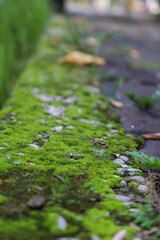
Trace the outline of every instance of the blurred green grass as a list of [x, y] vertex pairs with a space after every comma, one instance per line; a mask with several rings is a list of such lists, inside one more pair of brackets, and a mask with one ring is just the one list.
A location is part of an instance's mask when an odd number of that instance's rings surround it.
[[49, 0], [0, 0], [0, 107], [2, 106], [10, 91], [18, 73], [23, 64], [33, 50], [36, 43], [42, 31], [45, 24], [45, 21], [49, 15]]

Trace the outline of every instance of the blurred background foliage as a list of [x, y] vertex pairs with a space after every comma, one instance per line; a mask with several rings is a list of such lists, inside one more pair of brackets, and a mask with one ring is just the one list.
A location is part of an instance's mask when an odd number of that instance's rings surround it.
[[48, 0], [0, 0], [0, 106], [2, 106], [7, 96], [10, 91], [19, 71], [23, 68], [25, 61], [33, 50], [36, 43], [43, 29], [46, 20], [49, 15], [49, 9], [50, 9]]

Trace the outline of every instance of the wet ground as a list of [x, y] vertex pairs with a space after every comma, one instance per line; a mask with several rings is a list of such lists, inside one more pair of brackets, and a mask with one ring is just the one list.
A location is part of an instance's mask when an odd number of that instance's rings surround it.
[[[106, 76], [101, 83], [101, 87], [104, 94], [111, 97], [112, 95], [115, 100], [122, 102], [125, 106], [121, 109], [116, 107], [115, 109], [118, 114], [123, 125], [127, 132], [130, 132], [140, 136], [145, 133], [160, 133], [160, 100], [157, 100], [151, 109], [144, 109], [136, 105], [133, 101], [129, 99], [126, 93], [131, 92], [135, 94], [135, 96], [143, 96], [148, 97], [160, 89], [160, 30], [158, 25], [151, 23], [136, 23], [130, 22], [126, 23], [122, 22], [118, 22], [110, 19], [102, 19], [96, 22], [96, 31], [106, 33], [113, 33], [113, 37], [103, 45], [99, 54], [106, 59], [107, 63], [104, 70]], [[155, 156], [160, 157], [160, 140], [150, 140], [145, 142], [145, 146], [139, 151]]]

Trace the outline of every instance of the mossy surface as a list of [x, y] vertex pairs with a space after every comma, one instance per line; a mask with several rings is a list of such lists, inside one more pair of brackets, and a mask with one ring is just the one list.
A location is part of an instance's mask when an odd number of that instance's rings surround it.
[[[49, 24], [49, 28], [40, 41], [37, 51], [28, 64], [26, 69], [21, 76], [14, 90], [13, 95], [6, 103], [0, 114], [0, 189], [0, 206], [1, 210], [0, 225], [0, 233], [1, 239], [23, 240], [28, 239], [36, 240], [43, 239], [58, 239], [62, 237], [73, 237], [86, 240], [95, 235], [101, 239], [108, 240], [121, 229], [127, 229], [127, 234], [124, 239], [131, 240], [136, 230], [129, 227], [125, 218], [120, 224], [119, 219], [129, 209], [119, 201], [115, 199], [114, 187], [118, 187], [122, 178], [117, 172], [117, 166], [113, 161], [113, 153], [119, 153], [124, 154], [125, 151], [134, 151], [137, 147], [137, 143], [126, 135], [120, 124], [116, 122], [108, 115], [108, 102], [99, 90], [95, 72], [92, 67], [79, 67], [67, 65], [62, 65], [57, 61], [70, 49], [75, 49], [75, 45], [70, 41], [66, 41], [69, 31], [66, 19], [60, 18], [53, 18]], [[46, 203], [38, 209], [31, 209], [27, 204], [29, 200], [42, 195]], [[93, 139], [107, 146], [102, 149], [101, 144], [95, 143]], [[60, 41], [55, 46], [53, 42]], [[63, 223], [61, 227], [59, 221]]]

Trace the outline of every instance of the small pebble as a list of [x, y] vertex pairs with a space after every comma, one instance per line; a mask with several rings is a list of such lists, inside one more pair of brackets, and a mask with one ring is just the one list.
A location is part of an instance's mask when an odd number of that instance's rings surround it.
[[59, 229], [64, 230], [65, 230], [67, 226], [67, 221], [63, 218], [65, 217], [59, 216], [58, 219], [57, 223], [59, 228]]
[[133, 181], [139, 184], [145, 183], [145, 178], [141, 176], [133, 176], [126, 178], [127, 183], [128, 182]]
[[[34, 209], [40, 209], [45, 205], [45, 201], [46, 201], [44, 197], [42, 196], [37, 196], [34, 198], [29, 200], [27, 204], [29, 208]], [[30, 188], [29, 191], [30, 193]]]
[[127, 182], [124, 180], [123, 179], [120, 183], [120, 187], [126, 187], [127, 186]]
[[119, 131], [115, 129], [111, 129], [110, 132], [113, 133], [117, 133]]
[[98, 106], [102, 105], [102, 101], [100, 100], [98, 101], [97, 101], [95, 105]]
[[122, 201], [123, 202], [127, 202], [131, 200], [130, 197], [122, 195], [116, 195], [115, 198]]
[[133, 176], [137, 174], [137, 172], [129, 172], [128, 174], [131, 176]]
[[97, 120], [93, 120], [83, 119], [79, 119], [80, 122], [82, 122], [94, 125], [103, 125], [103, 123]]
[[121, 159], [126, 162], [129, 160], [128, 157], [124, 156], [120, 156], [120, 160]]
[[73, 126], [69, 125], [70, 126], [66, 126], [66, 129], [73, 129]]
[[133, 168], [128, 168], [127, 171], [130, 172], [143, 172], [139, 169]]
[[126, 206], [130, 206], [134, 204], [134, 202], [130, 201], [122, 203]]
[[112, 175], [117, 178], [120, 176], [116, 175]]
[[62, 131], [64, 127], [62, 126], [58, 126], [53, 128], [52, 127], [52, 131], [57, 132]]
[[21, 153], [17, 153], [22, 156], [26, 154], [24, 153], [23, 153], [19, 152]]
[[100, 238], [98, 236], [94, 235], [91, 237], [91, 240], [100, 240]]
[[140, 193], [146, 193], [144, 194], [148, 193], [148, 189], [149, 190], [147, 186], [145, 185], [139, 185], [137, 189]]
[[82, 114], [82, 110], [80, 109], [77, 110], [78, 114]]
[[123, 168], [125, 168], [129, 167], [129, 166], [125, 164], [121, 164], [122, 169]]
[[135, 208], [131, 208], [130, 211], [131, 212], [135, 212], [139, 210]]
[[43, 119], [36, 119], [36, 121], [41, 121], [39, 122], [45, 123], [45, 120]]
[[113, 127], [113, 124], [105, 124], [105, 126], [109, 128]]
[[121, 230], [114, 235], [112, 239], [113, 240], [122, 240], [127, 233], [128, 232], [124, 229]]
[[116, 159], [112, 162], [119, 164], [123, 164], [125, 162], [121, 159], [118, 158]]
[[52, 105], [48, 105], [46, 111], [45, 109], [45, 113], [53, 117], [65, 117], [65, 112], [66, 108], [64, 107], [57, 107]]
[[31, 144], [29, 145], [33, 147], [37, 150], [39, 149], [39, 146], [35, 144]]
[[56, 122], [60, 123], [62, 121], [59, 119], [57, 119]]
[[125, 173], [122, 172], [123, 168], [117, 168], [117, 170], [119, 173], [123, 175]]

